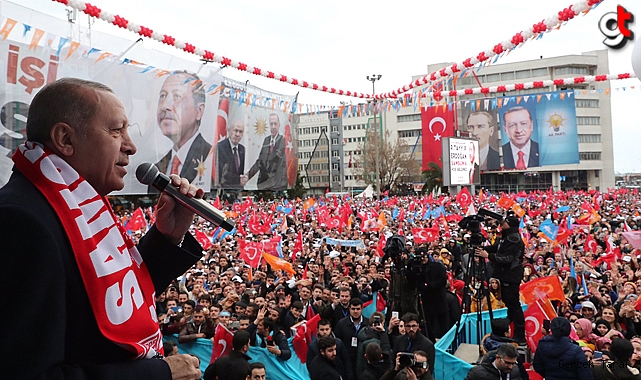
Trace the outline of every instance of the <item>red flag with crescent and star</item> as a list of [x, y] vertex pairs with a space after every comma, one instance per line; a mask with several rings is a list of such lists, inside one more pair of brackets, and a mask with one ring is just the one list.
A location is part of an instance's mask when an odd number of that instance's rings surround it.
[[217, 359], [221, 357], [229, 355], [229, 353], [232, 349], [233, 345], [232, 343], [234, 334], [229, 330], [220, 322], [216, 327], [215, 334], [213, 339], [213, 343], [212, 356], [209, 363], [213, 363]]
[[439, 231], [438, 227], [433, 227], [431, 228], [413, 228], [411, 229], [414, 242], [418, 244], [423, 243], [428, 243], [436, 240], [439, 236]]
[[454, 134], [454, 111], [450, 104], [447, 105], [439, 105], [431, 107], [425, 107], [421, 108], [422, 129], [422, 171], [428, 170], [428, 162], [434, 162], [438, 163], [439, 167], [442, 167], [442, 137], [452, 137]]
[[467, 209], [467, 205], [468, 207], [472, 202], [472, 197], [467, 187], [463, 187], [463, 188], [456, 196], [456, 200], [459, 205], [460, 205], [461, 209]]

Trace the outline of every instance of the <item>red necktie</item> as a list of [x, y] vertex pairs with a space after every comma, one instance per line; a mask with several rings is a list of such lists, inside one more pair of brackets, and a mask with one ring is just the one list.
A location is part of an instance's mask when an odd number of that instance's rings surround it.
[[236, 168], [236, 172], [240, 171], [239, 170], [240, 163], [239, 158], [238, 151], [237, 147], [234, 147], [233, 149], [235, 164]]
[[516, 167], [517, 170], [524, 170], [526, 169], [526, 165], [524, 161], [524, 152], [522, 151], [517, 151], [518, 159]]
[[270, 154], [273, 153], [274, 145], [274, 141], [275, 140], [271, 139], [270, 148]]
[[181, 163], [179, 158], [176, 156], [175, 155], [172, 161], [171, 171], [170, 174], [179, 174], [179, 168]]

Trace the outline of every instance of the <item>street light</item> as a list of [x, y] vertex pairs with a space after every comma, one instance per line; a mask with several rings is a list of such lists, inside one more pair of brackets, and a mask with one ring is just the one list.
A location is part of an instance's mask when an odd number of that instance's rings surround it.
[[[376, 167], [375, 180], [376, 188], [378, 192], [378, 199], [381, 200], [380, 171], [380, 145], [382, 133], [382, 125], [379, 126], [380, 131], [376, 131], [377, 135], [376, 144]], [[375, 88], [375, 82], [381, 79], [382, 75], [380, 73], [365, 77], [372, 82], [372, 96], [376, 95]], [[374, 104], [374, 126], [376, 129], [377, 123], [376, 100], [373, 100]]]

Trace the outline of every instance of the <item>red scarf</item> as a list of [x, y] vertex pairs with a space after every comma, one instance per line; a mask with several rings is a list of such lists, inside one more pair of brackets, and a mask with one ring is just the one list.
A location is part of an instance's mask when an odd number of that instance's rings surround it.
[[99, 328], [106, 338], [135, 354], [135, 358], [150, 358], [162, 352], [162, 338], [156, 319], [154, 287], [148, 270], [134, 244], [113, 212], [108, 201], [102, 196], [67, 163], [48, 149], [39, 144], [28, 141], [16, 150], [13, 159], [16, 166], [39, 190], [47, 199], [60, 219], [70, 242]]

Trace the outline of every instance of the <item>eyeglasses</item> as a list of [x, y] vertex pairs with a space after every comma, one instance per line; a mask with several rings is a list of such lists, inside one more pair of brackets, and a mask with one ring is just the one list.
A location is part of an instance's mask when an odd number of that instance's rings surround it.
[[518, 363], [517, 361], [511, 362], [507, 362], [501, 357], [498, 358], [507, 366], [513, 366], [517, 364]]

